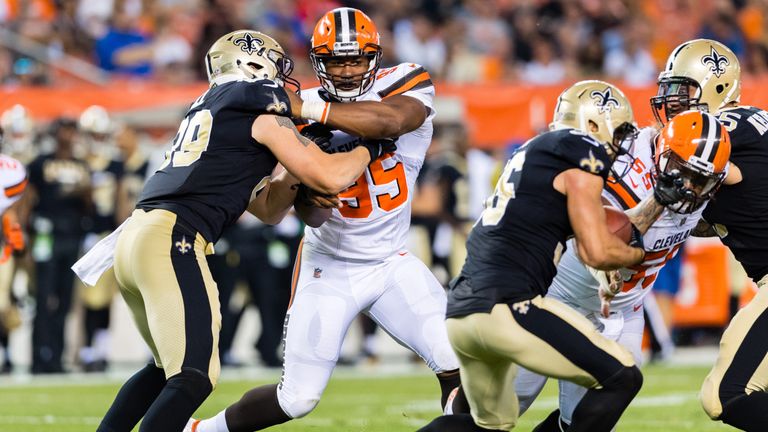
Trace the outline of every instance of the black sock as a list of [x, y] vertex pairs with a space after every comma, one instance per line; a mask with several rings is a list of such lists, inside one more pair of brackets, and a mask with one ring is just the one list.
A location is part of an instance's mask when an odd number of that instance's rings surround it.
[[768, 426], [768, 393], [756, 391], [746, 396], [746, 394], [732, 399], [723, 405], [723, 411], [720, 416], [720, 420], [729, 425], [748, 432], [752, 432], [765, 431]]
[[[447, 400], [451, 392], [455, 389], [460, 386], [461, 382], [459, 370], [455, 368], [455, 370], [443, 372], [438, 374], [437, 375], [441, 389], [441, 398], [440, 402], [442, 410], [445, 410]], [[466, 411], [452, 412], [456, 414], [469, 412], [468, 408]]]
[[140, 427], [140, 432], [182, 431], [193, 414], [213, 390], [209, 377], [204, 373], [195, 369], [183, 369], [182, 372], [170, 378], [165, 387], [148, 410]]
[[642, 386], [642, 374], [636, 366], [623, 368], [613, 376], [601, 383], [602, 389], [589, 389], [576, 407], [573, 414], [569, 432], [609, 432], [615, 425], [626, 408]]
[[277, 397], [277, 384], [273, 384], [256, 388], [246, 392], [239, 401], [229, 406], [225, 412], [225, 416], [228, 428], [230, 432], [250, 432], [259, 430], [291, 420], [291, 417], [286, 414], [280, 406]]
[[560, 419], [560, 410], [556, 408], [556, 410], [549, 414], [547, 418], [536, 426], [531, 432], [560, 432], [562, 431]]
[[129, 379], [121, 388], [97, 430], [97, 432], [130, 432], [144, 415], [163, 389], [166, 383], [164, 371], [153, 364], [148, 364]]
[[494, 429], [487, 429], [476, 425], [470, 414], [458, 414], [456, 415], [447, 415], [439, 417], [435, 419], [427, 425], [418, 430], [417, 432], [478, 432], [497, 431]]

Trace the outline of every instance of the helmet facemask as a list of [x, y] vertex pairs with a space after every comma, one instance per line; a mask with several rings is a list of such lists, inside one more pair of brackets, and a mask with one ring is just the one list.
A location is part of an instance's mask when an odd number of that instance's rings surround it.
[[[682, 112], [694, 109], [699, 111], [708, 112], [710, 107], [705, 103], [701, 103], [699, 99], [701, 92], [700, 87], [697, 82], [689, 78], [681, 77], [671, 77], [669, 78], [663, 78], [659, 81], [657, 95], [651, 98], [652, 111], [656, 120], [660, 125], [664, 125], [676, 115]], [[690, 91], [692, 87], [696, 89], [695, 93], [691, 96]]]
[[608, 149], [613, 153], [614, 161], [611, 167], [611, 176], [615, 179], [619, 179], [625, 176], [632, 167], [636, 158], [633, 156], [635, 143], [639, 133], [638, 129], [632, 123], [624, 122], [614, 129], [612, 142], [607, 144]]
[[[382, 54], [381, 47], [375, 44], [367, 43], [362, 49], [336, 50], [332, 53], [324, 46], [313, 48], [310, 54], [311, 61], [317, 77], [325, 90], [332, 96], [342, 102], [352, 101], [365, 94], [373, 87], [380, 64]], [[350, 76], [334, 75], [328, 72], [327, 62], [331, 60], [341, 60], [358, 57], [368, 60], [368, 66], [365, 72]], [[355, 88], [346, 90], [337, 87], [341, 83], [358, 83]], [[357, 45], [356, 41], [351, 43]]]
[[692, 155], [688, 162], [684, 160], [670, 148], [658, 155], [656, 168], [657, 172], [670, 173], [676, 169], [680, 174], [680, 178], [684, 180], [684, 185], [689, 191], [681, 201], [667, 207], [674, 212], [682, 214], [690, 214], [697, 210], [713, 197], [725, 178], [726, 172], [714, 172], [712, 164]]

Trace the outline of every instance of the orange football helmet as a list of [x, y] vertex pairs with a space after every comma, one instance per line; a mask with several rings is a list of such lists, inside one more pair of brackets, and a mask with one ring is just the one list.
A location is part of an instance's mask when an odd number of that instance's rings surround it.
[[706, 112], [691, 110], [674, 116], [661, 131], [656, 144], [655, 165], [658, 173], [678, 170], [686, 186], [691, 192], [680, 203], [667, 207], [678, 213], [691, 213], [699, 208], [714, 195], [724, 179], [731, 150], [730, 138], [724, 126], [712, 115]]
[[[311, 41], [312, 46], [310, 56], [314, 70], [323, 88], [333, 96], [342, 101], [351, 101], [369, 91], [374, 84], [376, 73], [380, 67], [382, 52], [380, 45], [380, 36], [374, 23], [364, 12], [353, 8], [343, 7], [334, 9], [326, 13], [316, 24]], [[338, 89], [334, 83], [334, 76], [328, 73], [325, 63], [328, 59], [336, 57], [359, 57], [364, 56], [369, 62], [367, 71], [351, 79], [360, 81], [357, 89], [347, 90]], [[342, 80], [337, 76], [336, 81]]]

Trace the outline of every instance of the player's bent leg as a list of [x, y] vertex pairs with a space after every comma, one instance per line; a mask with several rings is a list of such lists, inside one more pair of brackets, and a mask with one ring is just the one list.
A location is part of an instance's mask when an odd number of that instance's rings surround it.
[[[768, 384], [768, 345], [765, 341], [765, 335], [768, 331], [768, 292], [763, 287], [750, 303], [736, 314], [722, 336], [718, 358], [715, 365], [704, 381], [700, 394], [701, 402], [706, 413], [714, 420], [719, 420], [743, 430], [764, 430], [768, 424], [768, 398], [765, 394]], [[764, 277], [757, 285], [761, 288], [767, 283]]]
[[[176, 215], [165, 210], [137, 211], [118, 240], [115, 273], [124, 297], [133, 301], [132, 311], [142, 334], [148, 341], [164, 370], [168, 383], [149, 409], [142, 425], [143, 430], [181, 430], [191, 415], [210, 393], [217, 382], [220, 371], [218, 341], [221, 320], [217, 291], [205, 258], [207, 243], [203, 237], [178, 223]], [[124, 249], [122, 244], [126, 238], [129, 246]]]
[[[611, 340], [615, 340], [630, 352], [636, 364], [640, 364], [642, 360], [642, 340], [644, 328], [644, 318], [642, 310], [635, 311], [628, 307], [625, 311], [618, 311], [607, 318], [596, 316], [591, 320], [597, 325], [602, 335]], [[560, 419], [566, 426], [571, 424], [574, 410], [587, 391], [587, 388], [565, 380], [559, 380], [559, 397]]]
[[153, 364], [149, 364], [136, 373], [122, 386], [109, 410], [98, 427], [97, 432], [114, 432], [131, 431], [144, 415], [166, 385], [166, 380], [164, 371]]
[[[518, 302], [509, 307], [514, 323], [511, 329], [517, 337], [515, 344], [523, 349], [510, 353], [519, 364], [537, 373], [568, 380], [589, 388], [603, 387], [591, 392], [597, 395], [589, 398], [590, 407], [584, 406], [583, 399], [576, 409], [571, 430], [610, 431], [643, 382], [630, 353], [614, 341], [608, 340], [597, 333], [593, 324], [578, 312], [553, 299], [537, 297], [528, 301]], [[609, 402], [592, 405], [592, 400], [596, 397], [600, 400], [611, 398]]]
[[[518, 414], [517, 398], [514, 389], [514, 380], [516, 367], [494, 340], [491, 344], [486, 343], [486, 336], [492, 339], [509, 321], [494, 314], [478, 313], [458, 318], [451, 318], [446, 321], [449, 337], [461, 365], [462, 386], [469, 402], [471, 415], [476, 425], [489, 430], [511, 430], [517, 422]], [[514, 339], [513, 334], [507, 337]], [[479, 338], [479, 333], [485, 337]]]
[[[436, 374], [441, 386], [441, 407], [449, 413], [458, 413], [467, 412], [467, 405], [462, 403], [465, 399], [459, 389], [461, 383], [458, 371], [458, 360], [450, 345], [444, 321], [447, 299], [443, 288], [428, 268], [417, 258], [408, 254], [403, 256], [397, 255], [389, 259], [387, 263], [389, 276], [386, 282], [383, 293], [370, 307], [367, 314], [398, 342], [419, 355]], [[459, 398], [452, 398], [452, 405], [446, 408], [446, 404], [453, 390]]]
[[533, 372], [523, 367], [519, 367], [515, 380], [515, 389], [519, 403], [520, 416], [524, 414], [539, 395], [547, 381], [548, 377]]

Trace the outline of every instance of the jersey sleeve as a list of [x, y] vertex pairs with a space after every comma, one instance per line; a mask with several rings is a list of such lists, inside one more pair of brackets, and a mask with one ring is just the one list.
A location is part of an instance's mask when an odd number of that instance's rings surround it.
[[378, 96], [383, 99], [401, 94], [407, 96], [415, 98], [424, 104], [430, 110], [430, 117], [434, 116], [433, 100], [435, 95], [435, 90], [429, 73], [423, 66], [413, 63], [403, 63], [395, 67], [382, 72], [379, 79], [385, 79], [387, 82], [385, 87], [377, 92]]
[[0, 159], [0, 186], [3, 190], [2, 200], [5, 207], [18, 200], [26, 189], [28, 182], [26, 170], [21, 162], [9, 157], [3, 156]]
[[612, 162], [605, 149], [602, 145], [590, 137], [573, 129], [562, 135], [561, 141], [558, 145], [558, 149], [560, 153], [560, 157], [577, 168], [592, 174], [597, 175], [605, 179], [608, 177]]
[[270, 114], [286, 116], [290, 116], [291, 112], [291, 104], [285, 89], [274, 81], [265, 79], [253, 82], [242, 82], [241, 100], [242, 108], [260, 114]]

